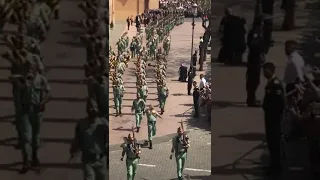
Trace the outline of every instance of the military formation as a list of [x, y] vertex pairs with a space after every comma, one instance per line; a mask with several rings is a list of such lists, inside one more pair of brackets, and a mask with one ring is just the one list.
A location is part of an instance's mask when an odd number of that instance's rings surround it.
[[[12, 89], [15, 114], [15, 119], [14, 124], [17, 131], [18, 143], [16, 148], [22, 150], [22, 160], [23, 164], [20, 173], [25, 174], [32, 168], [42, 167], [38, 156], [41, 141], [40, 136], [41, 124], [46, 105], [51, 96], [51, 89], [46, 77], [45, 58], [41, 52], [41, 44], [46, 40], [50, 27], [51, 19], [60, 19], [59, 6], [59, 0], [37, 0], [33, 1], [23, 0], [0, 1], [1, 24], [0, 31], [9, 24], [18, 28], [13, 35], [4, 35], [3, 40], [8, 50], [0, 56], [11, 64], [11, 75], [9, 79], [12, 84]], [[81, 37], [87, 48], [87, 63], [85, 66], [85, 73], [87, 78], [88, 90], [88, 97], [87, 106], [88, 118], [79, 122], [76, 127], [75, 136], [70, 151], [72, 159], [78, 151], [82, 151], [82, 162], [86, 168], [84, 168], [85, 179], [96, 180], [103, 180], [107, 178], [108, 130], [108, 77], [106, 45], [107, 41], [107, 27], [101, 22], [108, 22], [104, 9], [108, 5], [102, 5], [94, 1], [81, 2], [79, 6], [87, 15], [87, 19], [81, 20], [80, 23], [87, 33]], [[89, 130], [87, 124], [94, 124], [97, 126], [91, 126]], [[98, 133], [100, 135], [98, 140], [94, 135]]]
[[108, 122], [109, 116], [109, 92], [108, 79], [109, 75], [108, 70], [107, 48], [108, 40], [108, 29], [107, 24], [108, 20], [107, 13], [107, 4], [99, 1], [101, 0], [84, 0], [77, 5], [86, 14], [85, 18], [80, 20], [81, 27], [85, 30], [85, 34], [80, 37], [81, 41], [86, 49], [86, 62], [84, 65], [84, 74], [86, 78], [85, 83], [87, 86], [88, 97], [86, 107], [88, 117], [79, 121], [75, 129], [75, 135], [71, 145], [70, 151], [71, 159], [81, 152], [81, 159], [83, 166], [84, 179], [89, 180], [106, 180], [108, 176], [108, 160], [109, 128]]
[[[162, 118], [161, 116], [165, 111], [166, 100], [169, 95], [169, 90], [166, 84], [167, 56], [169, 54], [171, 41], [170, 33], [174, 27], [184, 23], [184, 17], [182, 12], [174, 11], [168, 11], [163, 13], [163, 17], [148, 24], [144, 31], [137, 27], [137, 34], [130, 40], [127, 33], [124, 33], [120, 38], [116, 44], [116, 52], [110, 47], [109, 63], [112, 70], [110, 79], [112, 83], [114, 99], [114, 107], [116, 110], [116, 117], [122, 115], [122, 105], [123, 97], [125, 94], [125, 88], [123, 79], [124, 73], [129, 64], [130, 61], [135, 60], [133, 63], [135, 67], [136, 83], [137, 92], [136, 95], [136, 99], [133, 100], [131, 109], [134, 113], [135, 123], [132, 128], [132, 134], [129, 134], [127, 141], [122, 144], [123, 150], [121, 159], [122, 161], [126, 154], [127, 180], [134, 180], [141, 153], [140, 145], [134, 136], [134, 132], [139, 133], [143, 117], [145, 114], [147, 120], [148, 138], [147, 136], [149, 149], [153, 149], [152, 139], [156, 134], [156, 123], [158, 118]], [[189, 147], [189, 143], [183, 132], [183, 128], [179, 128], [177, 138], [174, 139], [175, 144], [172, 153], [175, 152], [177, 163], [179, 169], [177, 173], [179, 178], [182, 179], [182, 174], [184, 162], [182, 164], [182, 159], [186, 157], [187, 149]], [[154, 68], [157, 87], [158, 100], [160, 109], [160, 113], [151, 105], [147, 105], [148, 97], [148, 84], [146, 80], [147, 74], [146, 70], [151, 67]], [[139, 19], [139, 15], [135, 20]]]

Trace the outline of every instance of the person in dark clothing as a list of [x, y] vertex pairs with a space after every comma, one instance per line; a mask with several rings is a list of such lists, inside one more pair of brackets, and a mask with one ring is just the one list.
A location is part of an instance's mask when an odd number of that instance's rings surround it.
[[195, 68], [196, 67], [197, 61], [197, 53], [198, 55], [197, 51], [195, 51], [192, 57], [192, 64]]
[[130, 24], [131, 24], [129, 16], [128, 16], [126, 20], [127, 24], [127, 27], [129, 31], [130, 29]]
[[140, 17], [138, 14], [135, 19], [136, 27], [138, 32], [139, 32], [141, 25], [140, 21]]
[[265, 90], [265, 94], [263, 104], [264, 115], [266, 136], [266, 140], [268, 147], [269, 151], [270, 163], [269, 168], [271, 175], [279, 176], [282, 172], [281, 159], [281, 123], [283, 116], [285, 105], [285, 93], [284, 88], [282, 83], [275, 75], [275, 64], [268, 62], [263, 65], [263, 73], [265, 77], [268, 81]]
[[261, 18], [257, 18], [253, 24], [253, 28], [249, 31], [247, 39], [247, 45], [249, 49], [247, 65], [246, 78], [246, 84], [247, 98], [246, 102], [249, 107], [256, 107], [260, 104], [257, 103], [256, 96], [256, 92], [260, 84], [261, 66], [264, 60], [264, 45], [262, 29], [262, 22]]
[[191, 95], [192, 84], [194, 80], [194, 75], [192, 69], [192, 65], [189, 69], [188, 76], [188, 80], [187, 89], [188, 95]]
[[246, 46], [245, 43], [245, 32], [246, 34], [245, 26], [246, 22], [245, 19], [234, 15], [232, 15], [232, 10], [228, 7], [225, 12], [225, 16], [220, 23], [220, 31], [222, 32], [223, 36], [221, 39], [222, 44], [222, 48], [221, 48], [219, 57], [223, 59], [222, 61], [227, 64], [230, 65], [240, 65], [242, 62], [242, 56], [245, 51]]
[[179, 69], [179, 79], [177, 79], [181, 82], [186, 82], [187, 81], [188, 71], [187, 67], [185, 66], [183, 65], [185, 64], [181, 64], [181, 65]]
[[268, 46], [265, 46], [265, 50], [266, 54], [268, 52], [270, 47], [272, 46], [273, 42], [272, 38], [273, 24], [273, 18], [270, 18], [273, 16], [274, 12], [273, 13], [274, 5], [275, 0], [263, 0], [261, 1], [262, 7], [262, 13], [267, 15], [271, 17], [268, 17], [264, 18], [263, 27], [263, 31], [265, 44]]
[[193, 91], [193, 99], [194, 113], [194, 117], [199, 117], [199, 106], [200, 94], [200, 90], [198, 86], [197, 87], [197, 83], [195, 80], [193, 83], [194, 88]]

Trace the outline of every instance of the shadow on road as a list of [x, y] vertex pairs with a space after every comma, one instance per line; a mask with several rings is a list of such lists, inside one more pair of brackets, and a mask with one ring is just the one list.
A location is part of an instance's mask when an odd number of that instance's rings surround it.
[[[42, 163], [40, 169], [31, 169], [34, 171], [38, 171], [39, 175], [41, 175], [45, 170], [54, 168], [57, 169], [81, 169], [81, 164], [77, 163]], [[18, 173], [21, 170], [22, 162], [13, 162], [15, 163], [5, 164], [0, 164], [0, 171], [14, 171]]]
[[[43, 121], [41, 122], [54, 123], [76, 123], [81, 119], [69, 118], [60, 118], [48, 117], [44, 117]], [[15, 115], [9, 115], [1, 117], [0, 118], [0, 123], [14, 123], [14, 121]]]
[[240, 133], [242, 134], [230, 135], [220, 135], [219, 138], [232, 138], [236, 139], [240, 141], [263, 141], [265, 138], [265, 134], [261, 133]]

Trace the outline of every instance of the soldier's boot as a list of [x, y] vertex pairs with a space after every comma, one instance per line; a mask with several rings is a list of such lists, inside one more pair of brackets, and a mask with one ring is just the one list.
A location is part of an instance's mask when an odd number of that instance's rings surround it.
[[60, 19], [60, 15], [59, 10], [55, 10], [54, 13], [54, 17], [56, 20]]
[[18, 172], [21, 174], [26, 174], [31, 168], [31, 163], [29, 162], [27, 158], [24, 158], [22, 167], [20, 171]]
[[161, 108], [161, 110], [160, 114], [162, 115], [164, 112], [164, 108]]
[[36, 150], [33, 150], [32, 157], [33, 158], [32, 160], [32, 164], [35, 168], [36, 167], [40, 165], [40, 162], [38, 156], [38, 149], [34, 149]]
[[149, 143], [149, 149], [153, 149], [152, 142], [152, 140], [150, 140]]
[[119, 110], [119, 115], [122, 116], [122, 112], [120, 107]]
[[139, 133], [140, 129], [140, 127], [137, 127], [137, 131], [135, 132]]

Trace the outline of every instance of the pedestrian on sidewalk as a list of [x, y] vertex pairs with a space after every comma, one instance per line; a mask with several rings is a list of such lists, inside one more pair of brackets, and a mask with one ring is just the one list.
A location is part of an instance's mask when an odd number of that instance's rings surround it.
[[263, 104], [264, 115], [266, 139], [269, 151], [269, 155], [270, 161], [269, 168], [270, 175], [275, 176], [280, 176], [282, 172], [281, 157], [281, 124], [283, 116], [285, 105], [285, 91], [282, 83], [279, 79], [275, 74], [275, 64], [268, 62], [263, 65], [263, 73], [268, 82], [265, 88], [265, 94]]
[[129, 29], [130, 31], [130, 26], [131, 24], [129, 16], [128, 16], [126, 20], [127, 24], [128, 31]]
[[130, 25], [132, 26], [134, 22], [134, 18], [133, 15], [131, 15], [130, 20]]
[[188, 95], [191, 95], [192, 84], [194, 80], [194, 75], [192, 70], [193, 66], [192, 65], [189, 69], [188, 76], [188, 80], [187, 89]]
[[247, 106], [252, 107], [258, 107], [259, 105], [258, 101], [256, 99], [256, 92], [259, 86], [260, 82], [261, 68], [261, 64], [263, 63], [265, 54], [264, 55], [265, 43], [263, 38], [262, 25], [262, 19], [259, 17], [254, 21], [252, 29], [249, 31], [247, 39], [247, 45], [249, 49], [247, 60], [246, 82], [247, 99], [246, 100]]
[[194, 117], [197, 117], [195, 118], [199, 117], [199, 104], [200, 94], [200, 90], [198, 86], [196, 81], [193, 81], [193, 87], [194, 85], [193, 94], [193, 99], [194, 113]]
[[295, 40], [289, 40], [285, 42], [285, 52], [288, 58], [284, 74], [284, 82], [286, 86], [286, 91], [287, 93], [295, 89], [295, 85], [298, 84], [305, 82], [303, 70], [305, 66], [305, 62], [301, 55], [297, 52], [298, 44]]

